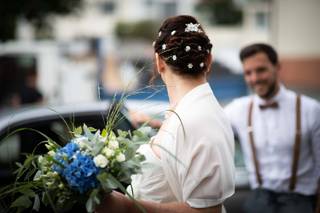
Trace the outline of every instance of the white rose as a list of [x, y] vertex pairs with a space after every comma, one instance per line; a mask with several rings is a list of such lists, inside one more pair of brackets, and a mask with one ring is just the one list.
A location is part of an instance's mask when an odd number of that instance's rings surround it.
[[119, 148], [119, 144], [118, 141], [114, 140], [109, 141], [109, 145], [108, 143], [109, 148], [114, 150], [115, 149]]
[[125, 161], [125, 155], [121, 153], [117, 155], [116, 159], [118, 162], [122, 162]]
[[106, 155], [108, 157], [112, 157], [114, 154], [114, 150], [110, 149], [106, 147], [102, 150], [102, 153]]
[[109, 163], [108, 159], [104, 156], [100, 154], [98, 156], [94, 157], [94, 158], [93, 160], [96, 166], [101, 168], [105, 168], [108, 164]]

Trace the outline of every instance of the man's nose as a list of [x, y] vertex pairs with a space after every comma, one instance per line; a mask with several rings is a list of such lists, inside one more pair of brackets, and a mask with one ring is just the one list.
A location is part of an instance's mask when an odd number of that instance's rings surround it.
[[250, 76], [250, 80], [252, 83], [256, 83], [258, 81], [259, 77], [259, 76], [256, 72], [252, 72]]

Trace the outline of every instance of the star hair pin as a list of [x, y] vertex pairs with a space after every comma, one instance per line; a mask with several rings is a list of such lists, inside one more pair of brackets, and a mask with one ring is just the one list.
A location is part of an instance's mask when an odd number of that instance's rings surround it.
[[186, 24], [185, 32], [202, 32], [201, 28], [200, 30], [199, 28], [200, 24], [196, 24], [190, 23], [188, 24]]

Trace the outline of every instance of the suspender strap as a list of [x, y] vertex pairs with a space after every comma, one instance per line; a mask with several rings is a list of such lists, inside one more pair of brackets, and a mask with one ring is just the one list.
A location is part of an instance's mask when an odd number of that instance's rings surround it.
[[301, 135], [301, 99], [300, 95], [297, 95], [296, 104], [296, 125], [295, 142], [293, 152], [293, 160], [291, 170], [291, 176], [289, 188], [292, 192], [294, 190], [296, 185], [297, 179], [297, 173], [299, 157], [300, 153]]
[[261, 178], [259, 165], [257, 157], [256, 150], [253, 137], [253, 133], [252, 118], [253, 105], [253, 101], [251, 101], [249, 106], [248, 119], [248, 133], [250, 145], [251, 147], [253, 160], [255, 169], [256, 177], [257, 181], [260, 187], [262, 184], [262, 178]]
[[[296, 103], [296, 126], [295, 141], [293, 153], [293, 158], [291, 170], [291, 177], [289, 187], [289, 188], [292, 192], [295, 188], [297, 180], [297, 173], [299, 157], [300, 153], [301, 135], [301, 96], [297, 94]], [[250, 145], [251, 147], [255, 170], [257, 182], [258, 182], [259, 186], [261, 186], [263, 182], [262, 183], [262, 178], [260, 172], [259, 164], [258, 162], [256, 150], [254, 142], [253, 134], [252, 117], [253, 106], [253, 102], [252, 99], [249, 105], [248, 120], [248, 133]]]

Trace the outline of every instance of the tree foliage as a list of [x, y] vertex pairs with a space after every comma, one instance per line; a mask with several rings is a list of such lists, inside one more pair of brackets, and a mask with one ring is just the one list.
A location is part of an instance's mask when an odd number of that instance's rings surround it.
[[15, 33], [17, 21], [22, 18], [23, 18], [33, 24], [35, 27], [40, 28], [47, 26], [47, 18], [51, 15], [65, 15], [74, 11], [80, 8], [82, 4], [82, 0], [26, 0], [1, 0], [0, 9], [0, 41], [4, 41], [15, 38]]
[[234, 25], [241, 24], [242, 22], [243, 15], [242, 10], [238, 9], [233, 0], [202, 0], [196, 5], [196, 9], [201, 12], [205, 13], [208, 17], [209, 18], [209, 22], [214, 25]]
[[136, 39], [153, 40], [155, 37], [158, 26], [159, 23], [155, 22], [156, 21], [144, 20], [146, 21], [132, 22], [134, 23], [125, 22], [121, 22], [117, 23], [115, 30], [116, 35], [121, 39]]

